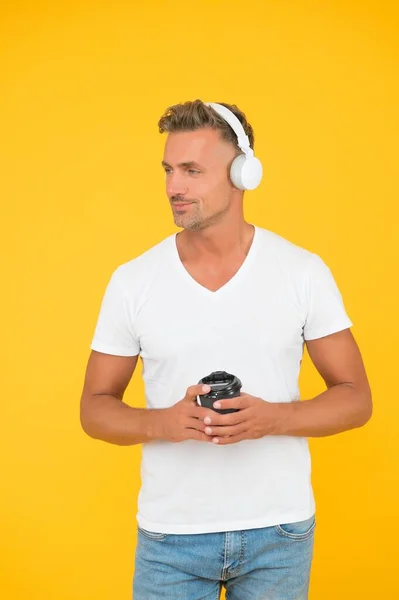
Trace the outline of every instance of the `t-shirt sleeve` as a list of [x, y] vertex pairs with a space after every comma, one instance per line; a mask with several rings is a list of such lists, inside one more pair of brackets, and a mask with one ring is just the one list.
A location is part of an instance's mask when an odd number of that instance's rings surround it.
[[124, 356], [134, 356], [139, 354], [140, 348], [139, 342], [132, 329], [131, 317], [127, 300], [126, 294], [119, 279], [118, 268], [111, 276], [102, 299], [102, 303], [90, 348], [96, 351], [108, 354]]
[[331, 271], [322, 259], [317, 254], [313, 254], [309, 262], [305, 282], [306, 316], [303, 331], [304, 341], [320, 338], [345, 329], [350, 328], [353, 324], [346, 312], [342, 297]]

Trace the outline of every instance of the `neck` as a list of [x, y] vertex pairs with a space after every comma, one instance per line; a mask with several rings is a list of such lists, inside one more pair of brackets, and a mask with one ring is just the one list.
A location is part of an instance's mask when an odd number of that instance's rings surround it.
[[201, 230], [195, 231], [186, 229], [177, 234], [177, 241], [182, 260], [198, 259], [209, 260], [222, 260], [228, 257], [246, 255], [251, 247], [254, 234], [254, 227], [250, 224], [243, 220], [235, 223], [225, 222], [212, 225]]

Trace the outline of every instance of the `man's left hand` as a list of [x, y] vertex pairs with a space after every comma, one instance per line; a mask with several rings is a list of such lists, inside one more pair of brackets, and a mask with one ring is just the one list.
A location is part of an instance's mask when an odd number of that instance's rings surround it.
[[239, 412], [224, 414], [220, 414], [214, 411], [211, 417], [206, 417], [204, 421], [205, 429], [205, 433], [213, 438], [212, 441], [217, 444], [222, 445], [232, 444], [245, 439], [257, 439], [267, 435], [277, 434], [289, 404], [283, 403], [271, 403], [257, 397], [242, 392], [239, 397], [228, 399], [223, 399], [214, 404], [214, 408], [227, 409], [236, 408]]

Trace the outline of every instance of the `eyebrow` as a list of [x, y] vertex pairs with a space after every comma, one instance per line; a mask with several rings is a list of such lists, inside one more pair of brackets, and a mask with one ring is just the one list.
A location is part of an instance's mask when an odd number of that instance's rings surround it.
[[[204, 167], [198, 163], [194, 161], [185, 161], [187, 162], [182, 162], [177, 165], [179, 167], [187, 168], [194, 167], [202, 169], [204, 169]], [[163, 162], [161, 163], [163, 167], [170, 167], [172, 168], [170, 164], [165, 161], [161, 161]]]

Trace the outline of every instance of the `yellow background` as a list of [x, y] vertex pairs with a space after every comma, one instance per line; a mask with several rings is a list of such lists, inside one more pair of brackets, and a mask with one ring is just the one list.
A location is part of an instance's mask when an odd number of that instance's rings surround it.
[[[245, 196], [245, 218], [319, 254], [331, 268], [342, 293], [369, 374], [375, 405], [373, 420], [364, 428], [311, 442], [318, 520], [310, 600], [395, 598], [397, 593], [399, 405], [397, 391], [399, 321], [397, 288], [398, 260], [398, 10], [396, 1], [247, 2], [208, 0], [201, 2], [60, 2], [1, 2], [0, 108], [2, 251], [2, 369], [0, 537], [0, 595], [7, 600], [129, 600], [136, 538], [135, 528], [141, 447], [122, 448], [89, 439], [79, 428], [79, 402], [90, 345], [104, 289], [113, 270], [176, 230], [165, 193], [161, 161], [165, 137], [158, 133], [157, 122], [167, 105], [197, 98], [235, 103], [245, 111], [255, 130], [257, 154], [265, 164], [262, 186]], [[325, 387], [306, 354], [300, 379], [302, 398], [311, 398]], [[144, 406], [143, 387], [138, 368], [125, 396], [130, 405]]]

